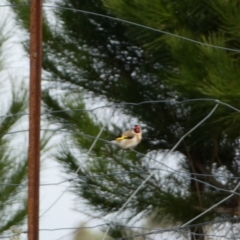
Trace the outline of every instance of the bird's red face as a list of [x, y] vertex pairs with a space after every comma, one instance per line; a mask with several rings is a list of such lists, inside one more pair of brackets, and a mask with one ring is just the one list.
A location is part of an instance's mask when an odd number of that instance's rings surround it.
[[141, 127], [139, 125], [135, 125], [133, 129], [134, 132], [137, 133], [141, 133]]

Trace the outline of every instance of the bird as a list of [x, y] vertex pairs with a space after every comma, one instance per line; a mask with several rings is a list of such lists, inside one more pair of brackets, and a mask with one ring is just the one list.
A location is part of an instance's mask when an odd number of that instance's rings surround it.
[[111, 142], [116, 145], [117, 145], [123, 149], [128, 149], [133, 150], [133, 148], [137, 146], [140, 142], [142, 138], [142, 131], [140, 126], [138, 125], [133, 125], [135, 126], [131, 129], [124, 132], [119, 136], [115, 138], [116, 139], [111, 141]]

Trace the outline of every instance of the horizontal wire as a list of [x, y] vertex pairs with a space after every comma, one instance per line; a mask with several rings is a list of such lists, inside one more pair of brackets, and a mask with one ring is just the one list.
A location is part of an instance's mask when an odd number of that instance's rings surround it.
[[[239, 216], [238, 218], [234, 217], [233, 218], [221, 219], [215, 221], [211, 221], [195, 224], [193, 224], [181, 227], [174, 227], [165, 229], [155, 230], [153, 228], [153, 231], [145, 233], [137, 234], [129, 236], [118, 238], [113, 238], [116, 240], [121, 240], [125, 239], [138, 237], [162, 233], [171, 232], [177, 232], [184, 231], [190, 228], [198, 227], [202, 227], [207, 225], [212, 224], [212, 225], [218, 223], [224, 223], [228, 221], [240, 220]], [[207, 234], [204, 235], [207, 236]], [[142, 230], [144, 230], [143, 228]]]
[[[98, 134], [95, 138], [87, 152], [87, 158], [88, 158], [97, 142], [105, 127], [103, 125], [102, 127], [98, 133]], [[67, 191], [67, 189], [65, 189], [56, 199], [40, 216], [40, 218], [44, 216], [48, 211], [52, 209], [55, 204], [60, 200]], [[73, 173], [77, 174], [80, 170], [81, 166], [80, 164], [79, 166], [75, 172]]]
[[[154, 171], [161, 170], [163, 171], [172, 173], [180, 175], [181, 174], [187, 174], [187, 172], [176, 171], [176, 170], [159, 161], [157, 161], [160, 164], [165, 167], [169, 168], [170, 170], [161, 169], [157, 168], [149, 168], [149, 170], [153, 170]], [[228, 190], [221, 188], [219, 188], [213, 185], [198, 179], [192, 178], [194, 177], [186, 176], [187, 179], [189, 179], [202, 183], [206, 185], [214, 188], [217, 190], [223, 191], [229, 193], [229, 191], [230, 191], [231, 194], [231, 190]], [[146, 155], [147, 154], [144, 154], [135, 150], [132, 151], [136, 153], [137, 153], [149, 159], [154, 160], [156, 161], [156, 159]], [[74, 133], [80, 135], [81, 135], [92, 138], [96, 138], [94, 136], [86, 134], [80, 133]], [[196, 174], [197, 175], [195, 176], [200, 176], [215, 177], [215, 175], [203, 174]], [[111, 141], [107, 141], [107, 140], [100, 138], [98, 140], [102, 141], [108, 144], [112, 144]], [[238, 193], [236, 192], [235, 194], [240, 196], [240, 193]], [[220, 177], [224, 177], [224, 175], [220, 175]], [[61, 129], [60, 132], [62, 132]], [[192, 175], [196, 175], [194, 174], [192, 174]], [[65, 132], [64, 130], [63, 132]]]
[[232, 197], [238, 189], [240, 185], [240, 181], [236, 186], [231, 192], [230, 190], [231, 194], [217, 203], [210, 207], [206, 210], [200, 214], [196, 216], [190, 220], [186, 223], [182, 225], [182, 227], [186, 226], [193, 222], [194, 221], [207, 213], [213, 209], [218, 206], [222, 203], [226, 201]]
[[[170, 151], [165, 154], [162, 159], [164, 159], [168, 157], [171, 153], [175, 151], [178, 146], [184, 139], [186, 137], [190, 134], [202, 124], [209, 118], [211, 117], [214, 112], [215, 112], [219, 105], [220, 104], [216, 104], [208, 114], [200, 121], [193, 127], [182, 136], [176, 144], [172, 147]], [[152, 178], [156, 171], [157, 170], [153, 171], [141, 182], [141, 183], [133, 193], [131, 193], [131, 194], [127, 200], [115, 214], [114, 213], [114, 218], [116, 218], [126, 207], [129, 203], [136, 195], [145, 184]], [[110, 225], [105, 232], [104, 236], [103, 236], [102, 240], [105, 240], [107, 236], [110, 229]]]
[[[159, 30], [148, 27], [135, 23], [134, 23], [116, 18], [111, 17], [99, 14], [81, 10], [79, 10], [71, 8], [66, 8], [64, 9], [70, 10], [82, 12], [87, 14], [91, 14], [97, 16], [113, 19], [112, 20], [120, 21], [131, 24], [148, 29], [162, 33], [166, 34], [186, 40], [199, 44], [206, 46], [227, 50], [231, 51], [240, 52], [240, 51], [235, 49], [227, 48], [222, 47], [209, 44], [202, 43], [194, 40], [190, 39], [177, 35]], [[220, 102], [221, 101], [215, 100], [213, 101], [217, 101], [221, 104], [229, 107], [235, 110], [236, 111], [240, 112], [240, 110], [228, 104]], [[70, 180], [65, 180], [67, 181], [62, 181], [61, 183], [49, 184], [52, 185], [57, 185]], [[54, 8], [57, 6], [53, 6], [45, 5], [46, 7], [50, 7]], [[139, 105], [139, 103], [135, 103], [137, 104], [131, 104], [134, 105]], [[202, 100], [200, 101], [205, 101], [206, 99]], [[129, 103], [123, 103], [127, 105]], [[50, 185], [48, 184], [42, 184], [45, 185]], [[212, 236], [216, 236], [217, 235], [210, 235]], [[0, 237], [1, 238], [7, 238], [5, 237]], [[154, 103], [152, 100], [151, 103]], [[118, 239], [122, 239], [124, 238], [120, 238]], [[221, 237], [222, 236], [217, 236], [219, 237]], [[45, 230], [43, 229], [42, 229], [43, 231]], [[59, 6], [58, 8], [60, 8]], [[92, 111], [91, 109], [90, 111]], [[5, 115], [4, 117], [6, 117]], [[232, 194], [234, 194], [233, 192]], [[189, 227], [188, 225], [187, 227]], [[209, 234], [208, 236], [210, 236]], [[186, 101], [187, 103], [187, 100]]]
[[[77, 177], [75, 178], [70, 178], [66, 180], [61, 181], [56, 183], [45, 183], [38, 185], [41, 186], [53, 186], [60, 185], [64, 183], [73, 181], [73, 180], [77, 179]], [[29, 185], [27, 183], [25, 184], [19, 183], [21, 184], [9, 183], [1, 183], [0, 181], [0, 186], [21, 186], [25, 187]]]
[[[223, 235], [211, 234], [203, 233], [203, 234], [191, 232], [187, 231], [189, 230], [183, 229], [177, 229], [173, 231], [168, 231], [171, 232], [178, 232], [182, 233], [184, 232], [188, 234], [190, 234], [196, 236], [214, 237], [218, 238], [222, 238], [231, 240], [235, 239], [239, 239], [240, 238], [239, 236], [237, 237], [227, 237]], [[136, 237], [144, 237], [155, 234], [160, 234], [157, 232], [158, 233], [152, 232], [154, 233], [142, 233], [128, 236], [116, 238], [112, 238], [111, 236], [111, 240], [121, 240], [132, 239]], [[165, 233], [164, 231], [163, 233]]]
[[[112, 175], [116, 175], [121, 174], [121, 175], [126, 174], [147, 173], [147, 170], [158, 171], [163, 171], [176, 174], [187, 179], [193, 180], [200, 183], [213, 188], [219, 191], [222, 191], [228, 193], [233, 193], [229, 190], [222, 188], [217, 187], [211, 184], [201, 180], [188, 176], [182, 176], [181, 174], [185, 175], [189, 173], [188, 172], [184, 172], [178, 171], [170, 167], [159, 161], [156, 161], [160, 164], [165, 167], [169, 168], [170, 170], [158, 168], [146, 168], [146, 169], [145, 171], [123, 172], [119, 173], [105, 174], [95, 176], [93, 175], [81, 177], [83, 179], [98, 177], [104, 177]], [[207, 177], [217, 177], [233, 179], [239, 179], [240, 177], [234, 177], [222, 175], [201, 174], [191, 174], [191, 175]], [[66, 182], [70, 182], [76, 179], [79, 179], [79, 177], [75, 177], [77, 178], [70, 178], [66, 180], [56, 183], [52, 183], [40, 184], [40, 186], [50, 186], [59, 185]], [[28, 186], [23, 184], [5, 183], [0, 183], [0, 185], [18, 186], [22, 185], [23, 186]], [[143, 156], [152, 160], [156, 160], [155, 159], [135, 150], [132, 150], [135, 152]], [[95, 137], [91, 135], [81, 133], [77, 133], [77, 134], [86, 136], [94, 139]], [[104, 141], [105, 143], [112, 144], [111, 142], [103, 139], [99, 138], [100, 141]], [[49, 129], [43, 129], [41, 130], [48, 131], [52, 131]], [[240, 193], [236, 192], [234, 194], [240, 196]], [[62, 132], [69, 133], [69, 132], [59, 130]], [[55, 128], [54, 131], [56, 131]]]
[[221, 239], [230, 239], [228, 240], [240, 239], [240, 238], [239, 234], [237, 237], [233, 236], [232, 237], [228, 237], [225, 235], [210, 234], [209, 232], [209, 234], [205, 233], [201, 233], [203, 234], [199, 233], [191, 232], [191, 235], [196, 236], [212, 237], [214, 237], [218, 239], [216, 240]]
[[[218, 49], [223, 50], [231, 51], [240, 53], [240, 50], [231, 48], [223, 47], [211, 44], [205, 43], [189, 38], [176, 34], [161, 30], [151, 27], [150, 27], [140, 24], [130, 21], [102, 14], [92, 12], [78, 9], [67, 7], [56, 6], [52, 5], [44, 4], [42, 5], [43, 7], [54, 8], [63, 9], [72, 11], [79, 12], [89, 15], [97, 16], [98, 17], [105, 18], [116, 21], [124, 23], [142, 28], [153, 31], [163, 34], [171, 36], [177, 38], [187, 41], [204, 46]], [[14, 7], [29, 6], [29, 4], [7, 4], [3, 5], [0, 5], [0, 7]]]
[[[79, 176], [74, 178], [70, 178], [56, 183], [44, 183], [39, 185], [42, 186], [53, 186], [60, 185], [67, 182], [71, 182], [78, 179], [85, 180], [93, 178], [102, 178], [110, 176], [123, 175], [133, 174], [144, 173], [148, 173], [147, 170], [152, 171], [157, 170], [155, 171], [160, 171], [172, 173], [176, 173], [176, 170], [170, 170], [159, 168], [146, 168], [146, 170], [140, 171], [133, 171], [119, 172], [115, 172], [106, 174], [94, 175]], [[186, 178], [184, 179], [194, 180], [201, 183], [205, 185], [213, 188], [217, 190], [222, 191], [229, 193], [232, 193], [232, 190], [223, 189], [215, 186], [206, 182], [196, 179], [185, 175], [189, 173], [187, 172], [177, 172], [186, 176], [180, 176], [182, 177]], [[24, 187], [28, 186], [28, 184], [24, 184], [4, 183], [0, 183], [0, 186], [20, 186]], [[216, 175], [204, 174], [193, 174], [191, 175], [203, 176], [212, 177], [216, 177]], [[218, 175], [218, 177], [228, 178], [226, 176], [222, 175]], [[234, 179], [239, 179], [240, 177], [234, 177]], [[240, 195], [239, 193], [235, 193], [236, 195]], [[169, 167], [166, 165], [165, 165], [165, 166]]]
[[[223, 223], [231, 221], [235, 221], [240, 220], [240, 217], [232, 217], [230, 218], [225, 218], [212, 221], [202, 222], [203, 223], [189, 224], [188, 226], [176, 227], [164, 229], [147, 227], [133, 226], [126, 225], [122, 224], [116, 223], [113, 225], [118, 226], [132, 229], [149, 230], [154, 230], [162, 232], [175, 230], [178, 229], [184, 229], [196, 227], [203, 226], [211, 224]], [[57, 231], [70, 229], [69, 230], [87, 229], [91, 229], [106, 226], [114, 224], [112, 222], [110, 223], [105, 223], [99, 224], [92, 226], [73, 227], [69, 227], [53, 228], [54, 229], [48, 228], [41, 228], [38, 230], [43, 231]], [[26, 233], [29, 231], [25, 230], [27, 231], [22, 231], [22, 233]]]
[[[81, 112], [79, 111], [86, 112], [91, 112], [99, 109], [106, 108], [110, 108], [115, 109], [120, 108], [127, 105], [134, 106], [138, 106], [146, 104], [147, 104], [168, 103], [173, 105], [174, 104], [182, 104], [186, 103], [202, 101], [206, 101], [220, 104], [240, 113], [240, 109], [237, 108], [231, 105], [216, 99], [206, 98], [198, 98], [194, 99], [188, 99], [180, 101], [174, 100], [175, 99], [159, 100], [154, 100], [144, 101], [136, 103], [132, 102], [124, 102], [112, 104], [109, 104], [97, 107], [90, 109], [71, 109], [63, 110], [49, 111], [45, 111], [47, 112], [41, 114], [41, 116], [47, 115], [48, 114], [66, 112]], [[9, 117], [20, 116], [29, 115], [29, 113], [17, 113], [19, 114], [15, 114], [1, 115], [0, 118], [5, 118]]]
[[92, 12], [73, 8], [56, 6], [45, 4], [43, 4], [43, 7], [56, 8], [79, 12], [89, 15], [110, 19], [116, 21], [125, 23], [149, 30], [157, 32], [163, 34], [171, 36], [187, 41], [197, 44], [209, 47], [218, 49], [231, 51], [240, 53], [240, 51], [239, 49], [235, 49], [223, 47], [206, 43], [205, 43], [195, 40], [176, 34], [161, 30], [151, 27], [150, 27], [140, 24], [130, 21], [110, 16]]
[[[221, 238], [231, 240], [238, 239], [240, 238], [239, 236], [235, 237], [236, 236], [228, 237], [221, 235], [222, 236], [215, 234], [200, 234], [191, 232], [192, 235], [197, 236], [198, 236], [215, 237], [219, 239]], [[122, 237], [118, 238], [113, 238], [111, 237], [112, 240], [121, 240], [132, 239], [134, 237], [147, 237], [149, 235], [158, 234], [156, 233], [140, 233], [142, 234], [137, 234], [129, 236]], [[15, 235], [2, 236], [2, 238], [0, 235], [0, 239], [11, 239], [13, 237], [19, 236], [19, 234], [15, 234]], [[186, 232], [186, 230], [175, 230], [175, 232], [183, 232], [189, 233], [188, 231]], [[28, 232], [24, 232], [21, 234], [25, 234]], [[72, 230], [70, 229], [65, 229], [68, 230]], [[75, 233], [71, 233], [69, 234], [73, 234]], [[39, 231], [41, 231], [40, 229]]]
[[[103, 176], [107, 174], [103, 174], [104, 175], [92, 176], [90, 177], [105, 177]], [[64, 182], [71, 180], [75, 180], [73, 178], [71, 179], [69, 179], [65, 181], [61, 181]], [[157, 232], [153, 232], [155, 233], [151, 233], [154, 234], [159, 233]], [[48, 185], [50, 184], [46, 184], [44, 185]], [[117, 174], [115, 173], [114, 173], [112, 174]], [[85, 177], [88, 178], [88, 177], [89, 176]], [[189, 227], [189, 226], [190, 225], [186, 226]], [[235, 219], [234, 217], [233, 220]], [[156, 169], [155, 167], [154, 169]], [[163, 170], [162, 168], [161, 170]], [[173, 228], [172, 230], [174, 230]], [[100, 140], [100, 139], [99, 138], [99, 140]], [[184, 172], [183, 171], [183, 173], [184, 173]], [[121, 172], [121, 174], [122, 174], [122, 173]], [[57, 184], [58, 184], [58, 183], [57, 182]], [[216, 222], [215, 221], [215, 223], [216, 223]], [[170, 231], [170, 230], [169, 229], [169, 231]], [[5, 238], [6, 238], [6, 237], [5, 236]], [[124, 238], [123, 237], [123, 239], [124, 239]]]
[[[229, 193], [230, 190], [225, 189], [217, 187], [213, 185], [203, 181], [189, 176], [182, 176], [181, 174], [185, 175], [189, 173], [187, 172], [177, 171], [174, 169], [159, 161], [158, 161], [154, 158], [142, 153], [135, 150], [132, 150], [136, 153], [141, 155], [142, 156], [152, 160], [156, 161], [163, 166], [168, 168], [170, 170], [158, 168], [148, 168], [147, 167], [145, 171], [139, 171], [139, 173], [146, 173], [146, 170], [150, 170], [163, 171], [176, 174], [187, 179], [190, 179], [196, 181], [213, 188], [217, 190]], [[190, 175], [209, 177], [218, 177], [232, 179], [239, 179], [240, 177], [236, 177], [221, 175], [201, 174], [194, 174], [194, 173]], [[126, 174], [137, 173], [136, 171], [134, 172], [116, 173], [108, 174], [104, 174], [96, 176], [92, 175], [93, 176], [85, 176], [81, 178], [101, 177], [120, 174]], [[45, 186], [58, 185], [62, 183], [69, 182], [75, 179], [76, 178], [72, 178], [65, 180], [58, 183], [53, 183], [41, 184], [41, 186]], [[75, 133], [75, 134], [83, 136], [90, 138], [95, 139], [95, 136], [83, 133]], [[101, 138], [97, 139], [108, 144], [112, 144], [111, 141], [106, 140]], [[0, 183], [0, 185], [15, 185], [17, 186], [18, 184], [6, 183]], [[53, 130], [49, 129], [42, 129], [40, 130], [47, 131], [56, 131], [56, 129]], [[65, 133], [69, 133], [69, 131], [65, 131], [60, 129], [57, 131]], [[240, 195], [240, 193], [235, 192], [236, 195]], [[22, 130], [24, 132], [29, 130]], [[18, 131], [16, 132], [20, 132], [22, 131]], [[19, 184], [19, 185], [23, 185], [21, 184]]]
[[[225, 223], [227, 222], [240, 220], [240, 217], [233, 217], [229, 218], [219, 219], [217, 220], [204, 222], [190, 225], [182, 227], [175, 227], [164, 229], [154, 228], [148, 227], [132, 226], [121, 224], [116, 223], [113, 225], [120, 227], [131, 229], [142, 230], [151, 230], [152, 232], [143, 233], [134, 235], [132, 236], [128, 236], [120, 238], [112, 238], [115, 239], [125, 239], [129, 238], [142, 236], [156, 234], [164, 233], [173, 231], [183, 231], [187, 229], [197, 227], [209, 225], [213, 225], [219, 223]], [[102, 224], [98, 224], [93, 226], [73, 227], [52, 228], [40, 228], [39, 231], [53, 231], [72, 230], [91, 229], [107, 226], [114, 224], [112, 223], [104, 223]], [[22, 231], [22, 235], [28, 233], [27, 229], [26, 231]], [[1, 238], [8, 238], [11, 236], [2, 236]], [[210, 236], [209, 234], [205, 234], [205, 235]], [[195, 234], [198, 235], [200, 234]], [[211, 235], [214, 236], [216, 235]]]

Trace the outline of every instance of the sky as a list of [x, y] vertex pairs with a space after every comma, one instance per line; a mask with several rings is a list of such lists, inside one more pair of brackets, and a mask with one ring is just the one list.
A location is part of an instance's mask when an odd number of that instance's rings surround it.
[[[72, 240], [74, 235], [74, 230], [69, 228], [79, 227], [80, 225], [95, 226], [104, 222], [100, 219], [94, 219], [82, 213], [85, 211], [85, 207], [82, 203], [82, 211], [80, 212], [76, 210], [80, 205], [80, 210], [82, 200], [77, 198], [76, 196], [69, 192], [69, 182], [65, 182], [62, 184], [51, 186], [40, 186], [40, 193], [40, 240]], [[26, 53], [20, 43], [20, 41], [26, 37], [27, 33], [19, 29], [14, 19], [14, 15], [9, 7], [0, 7], [0, 25], [5, 19], [7, 24], [5, 32], [12, 30], [12, 35], [4, 46], [6, 58], [5, 65], [5, 70], [1, 74], [1, 80], [4, 80], [4, 86], [6, 98], [4, 98], [6, 102], [9, 101], [9, 94], [11, 90], [11, 84], [9, 76], [11, 76], [14, 81], [14, 86], [20, 86], [23, 81], [28, 88], [29, 76], [29, 60]], [[59, 183], [66, 180], [66, 175], [62, 172], [62, 168], [60, 166], [53, 158], [51, 154], [43, 155], [41, 159], [41, 167], [40, 178], [41, 184]], [[13, 147], [27, 148], [27, 135], [22, 134], [20, 137], [15, 140]], [[164, 163], [173, 169], [177, 169], [177, 163], [174, 158], [168, 158]], [[109, 108], [105, 113], [101, 120], [106, 122], [106, 119], [109, 119], [112, 114]], [[21, 129], [29, 129], [25, 117], [25, 121], [22, 121], [18, 127]], [[56, 144], [62, 140], [61, 135], [53, 139], [51, 143]], [[60, 200], [54, 204], [54, 206], [45, 213], [45, 211], [61, 196]], [[26, 234], [21, 234], [21, 240], [28, 239]], [[27, 230], [27, 224], [20, 226], [23, 231]], [[4, 0], [0, 0], [0, 6], [7, 2]], [[89, 101], [87, 104], [93, 107], [93, 103]], [[137, 119], [132, 119], [133, 123], [134, 125]], [[44, 127], [50, 127], [43, 122]], [[165, 237], [169, 237], [168, 232]], [[172, 236], [172, 240], [176, 237]], [[55, 231], [49, 231], [55, 229]]]
[[[69, 182], [62, 183], [64, 184], [49, 186], [40, 186], [40, 218], [39, 225], [40, 231], [39, 235], [41, 240], [69, 240], [73, 239], [75, 230], [67, 229], [66, 228], [70, 228], [79, 227], [80, 225], [95, 226], [104, 222], [100, 219], [94, 219], [81, 213], [85, 211], [85, 207], [82, 203], [83, 210], [80, 212], [75, 209], [79, 207], [79, 201], [81, 204], [81, 199], [77, 199], [76, 196], [69, 192]], [[14, 15], [9, 7], [0, 7], [0, 18], [7, 21], [7, 31], [12, 30], [13, 33], [5, 45], [6, 61], [4, 73], [1, 73], [1, 79], [5, 76], [6, 82], [6, 87], [9, 91], [5, 91], [6, 95], [6, 102], [8, 99], [9, 93], [11, 90], [11, 85], [9, 81], [9, 75], [14, 79], [14, 85], [20, 86], [23, 81], [28, 88], [29, 78], [29, 59], [20, 42], [24, 39], [28, 33], [19, 29], [14, 19]], [[60, 166], [53, 158], [51, 154], [45, 156], [43, 155], [41, 159], [41, 165], [40, 180], [41, 184], [57, 183], [66, 180], [66, 175], [62, 172], [62, 168]], [[27, 134], [23, 134], [14, 140], [14, 146], [21, 146], [27, 149]], [[104, 122], [108, 121], [112, 113], [110, 109], [106, 109], [104, 116], [100, 117], [100, 120]], [[27, 118], [25, 118], [18, 127], [21, 129], [28, 129]], [[53, 139], [52, 143], [56, 144], [62, 140], [61, 135]], [[49, 211], [45, 212], [61, 195], [60, 199]], [[90, 101], [86, 103], [87, 106], [96, 107], [93, 102]], [[27, 234], [21, 234], [21, 240], [27, 239]], [[20, 226], [24, 232], [27, 230], [27, 225]], [[119, 123], [118, 116], [115, 121], [113, 117], [112, 121], [116, 124]], [[174, 167], [170, 160], [166, 161], [173, 169]], [[131, 124], [135, 124], [138, 119], [132, 119]], [[0, 5], [4, 5], [7, 1], [1, 0]], [[42, 126], [49, 127], [46, 123], [42, 123]], [[55, 231], [49, 231], [52, 229], [58, 229]], [[120, 114], [117, 110], [115, 114]], [[124, 120], [124, 115], [120, 117]], [[61, 228], [66, 229], [58, 230]]]
[[[62, 184], [51, 186], [40, 186], [40, 217], [39, 226], [40, 230], [39, 234], [40, 240], [44, 240], [48, 239], [55, 240], [68, 240], [73, 239], [76, 230], [66, 229], [82, 226], [95, 226], [104, 222], [100, 219], [94, 219], [82, 213], [85, 211], [85, 206], [82, 204], [83, 211], [79, 212], [79, 201], [81, 204], [81, 200], [76, 198], [76, 196], [68, 191], [70, 183], [66, 182]], [[28, 33], [19, 28], [14, 18], [14, 13], [12, 12], [10, 7], [0, 7], [0, 24], [7, 22], [5, 30], [9, 34], [10, 38], [6, 42], [4, 46], [5, 66], [3, 71], [1, 71], [1, 78], [4, 82], [5, 94], [4, 98], [6, 103], [10, 100], [11, 84], [10, 79], [14, 79], [14, 86], [20, 87], [23, 82], [28, 89], [29, 79], [29, 59], [21, 44], [21, 41], [26, 38]], [[66, 180], [67, 176], [63, 174], [62, 169], [58, 163], [53, 158], [50, 154], [41, 158], [40, 184], [58, 183]], [[13, 149], [19, 147], [27, 151], [28, 139], [28, 133], [23, 133], [18, 135], [12, 144]], [[27, 115], [16, 128], [16, 130], [28, 130]], [[100, 116], [99, 120], [104, 122], [111, 117], [113, 113], [109, 109], [105, 109], [105, 114]], [[50, 142], [56, 145], [61, 141], [63, 136], [57, 136]], [[89, 100], [86, 104], [87, 106], [97, 107], [96, 102]], [[16, 226], [21, 228], [23, 232], [27, 230], [27, 224], [20, 226]], [[45, 212], [60, 196], [60, 198], [51, 209]], [[21, 234], [21, 240], [27, 239], [27, 234]], [[0, 5], [8, 4], [6, 0], [1, 0]], [[42, 127], [49, 128], [50, 126], [45, 123], [42, 123]], [[116, 124], [119, 122], [117, 116], [116, 121], [112, 117], [112, 121]], [[132, 124], [136, 124], [136, 119], [132, 118]], [[47, 11], [49, 17], [51, 18], [50, 11]], [[59, 229], [55, 231], [48, 231], [51, 229]], [[103, 98], [100, 104], [104, 104]], [[3, 95], [2, 96], [1, 102], [2, 104]], [[117, 110], [114, 114], [118, 114]], [[58, 230], [63, 227], [65, 229]], [[96, 233], [98, 230], [94, 230]]]
[[[2, 99], [5, 99], [5, 106], [10, 99], [9, 97], [11, 89], [11, 84], [10, 79], [14, 78], [14, 85], [21, 85], [22, 80], [28, 88], [29, 66], [29, 60], [20, 42], [25, 37], [27, 33], [18, 28], [14, 19], [14, 15], [9, 7], [0, 7], [0, 21], [2, 24], [5, 19], [6, 26], [4, 34], [12, 30], [11, 36], [5, 44], [4, 46], [5, 66], [4, 71], [1, 72], [1, 81], [4, 81], [4, 89], [1, 84], [1, 105], [2, 103]], [[89, 217], [75, 210], [76, 197], [68, 191], [69, 183], [65, 183], [58, 186], [42, 186], [40, 189], [40, 216], [64, 191], [64, 194], [58, 202], [45, 214], [40, 219], [40, 229], [69, 228], [78, 227], [86, 221], [89, 221]], [[41, 183], [57, 183], [66, 180], [66, 176], [60, 171], [62, 170], [59, 165], [50, 155], [41, 159], [41, 166], [40, 179]], [[45, 239], [58, 240], [73, 239], [73, 230], [68, 230], [48, 231], [40, 230], [40, 240], [47, 240]], [[13, 147], [27, 148], [27, 135], [22, 134], [13, 144]], [[26, 121], [22, 121], [17, 128], [26, 129], [28, 128]], [[27, 240], [27, 234], [22, 234], [20, 239]], [[99, 220], [94, 221], [87, 223], [93, 225], [99, 223]], [[8, 3], [4, 0], [0, 0], [0, 6]], [[27, 228], [27, 225], [20, 226], [24, 232]], [[55, 143], [61, 138], [55, 139]]]

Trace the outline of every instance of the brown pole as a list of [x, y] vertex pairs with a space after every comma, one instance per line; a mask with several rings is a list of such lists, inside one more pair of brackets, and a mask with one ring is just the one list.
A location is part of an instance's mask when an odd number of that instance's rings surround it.
[[41, 79], [42, 57], [42, 0], [31, 0], [30, 7], [30, 82], [29, 105], [29, 141], [28, 164], [28, 240], [39, 240], [39, 182], [40, 160], [40, 123], [41, 101]]

